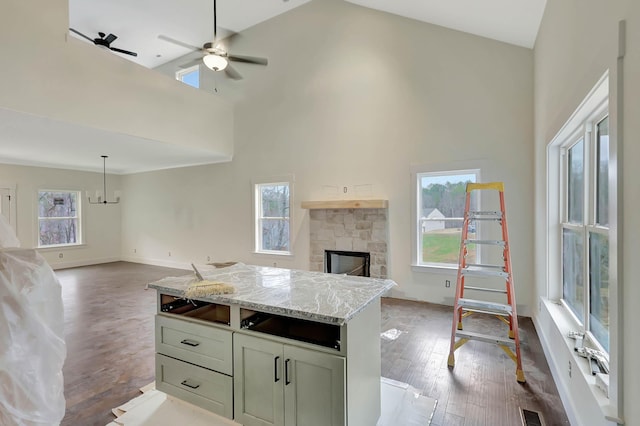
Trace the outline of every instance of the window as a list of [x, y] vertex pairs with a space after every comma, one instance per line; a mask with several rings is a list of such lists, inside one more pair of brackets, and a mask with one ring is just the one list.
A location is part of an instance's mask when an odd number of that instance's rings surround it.
[[291, 250], [290, 231], [290, 186], [289, 182], [278, 182], [274, 183], [263, 183], [255, 185], [256, 233], [255, 235], [256, 247], [256, 252], [264, 253], [283, 254], [290, 254]]
[[561, 146], [562, 154], [561, 166], [562, 182], [561, 193], [563, 201], [562, 222], [562, 300], [583, 327], [605, 351], [609, 352], [609, 219], [608, 183], [609, 155], [609, 121], [607, 109], [600, 108], [579, 126], [578, 131]]
[[38, 193], [38, 220], [39, 234], [38, 247], [77, 245], [81, 243], [80, 232], [80, 191], [51, 190], [40, 190]]
[[[416, 173], [417, 202], [416, 204], [417, 266], [442, 266], [446, 267], [457, 266], [460, 247], [466, 197], [466, 184], [478, 182], [479, 170], [459, 170], [455, 171]], [[477, 194], [471, 193], [471, 210], [477, 210], [478, 200]], [[479, 255], [474, 245], [469, 245], [469, 251], [470, 259], [477, 259]], [[476, 231], [475, 226], [470, 225], [469, 232], [470, 238], [474, 238]]]
[[610, 210], [617, 201], [617, 177], [608, 172], [616, 168], [609, 154], [614, 147], [609, 144], [610, 122], [608, 106], [610, 82], [606, 73], [548, 146], [548, 194], [549, 252], [548, 256], [549, 272], [549, 297], [560, 299], [577, 324], [578, 330], [585, 332], [591, 345], [608, 352], [616, 350], [616, 323], [611, 321], [610, 313], [616, 312], [617, 301], [616, 290], [617, 251], [609, 248], [610, 236], [617, 233], [617, 222], [611, 219]]
[[176, 72], [176, 79], [186, 84], [199, 89], [199, 65], [195, 65], [197, 66], [192, 67]]

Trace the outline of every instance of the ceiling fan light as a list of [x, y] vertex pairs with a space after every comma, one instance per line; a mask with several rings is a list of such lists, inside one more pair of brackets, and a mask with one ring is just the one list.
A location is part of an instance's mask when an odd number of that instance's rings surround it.
[[228, 63], [227, 59], [221, 56], [214, 54], [209, 54], [205, 56], [204, 55], [203, 60], [204, 64], [209, 68], [215, 71], [222, 71], [227, 67]]

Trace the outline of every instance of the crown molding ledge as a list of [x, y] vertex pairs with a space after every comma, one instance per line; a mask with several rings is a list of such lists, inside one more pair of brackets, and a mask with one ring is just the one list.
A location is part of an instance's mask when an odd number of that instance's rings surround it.
[[303, 201], [301, 204], [301, 208], [310, 210], [317, 209], [365, 209], [388, 208], [388, 200], [378, 199], [368, 199], [364, 200], [339, 200], [317, 201]]

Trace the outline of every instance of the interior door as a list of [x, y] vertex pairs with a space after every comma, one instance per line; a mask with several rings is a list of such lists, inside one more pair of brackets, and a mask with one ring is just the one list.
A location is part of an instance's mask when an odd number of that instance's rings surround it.
[[285, 425], [290, 426], [345, 426], [345, 390], [346, 386], [345, 367], [345, 357], [285, 345], [284, 349], [285, 369]]
[[284, 382], [283, 369], [283, 345], [267, 340], [245, 335], [234, 332], [234, 420], [245, 426], [284, 426], [284, 403], [283, 386]]
[[12, 204], [14, 201], [13, 192], [12, 188], [0, 187], [0, 214], [2, 214], [15, 229], [15, 220], [13, 212]]

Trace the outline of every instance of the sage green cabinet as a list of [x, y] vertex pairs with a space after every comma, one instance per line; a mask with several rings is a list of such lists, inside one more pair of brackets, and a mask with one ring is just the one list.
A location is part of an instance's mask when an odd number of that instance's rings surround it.
[[236, 333], [234, 337], [234, 420], [246, 426], [342, 426], [346, 424], [345, 415], [345, 389], [346, 385], [345, 358], [320, 351], [315, 351], [252, 336]]

